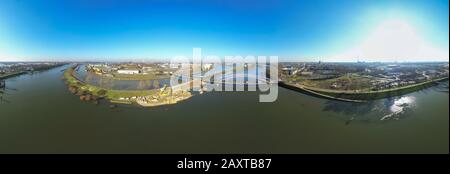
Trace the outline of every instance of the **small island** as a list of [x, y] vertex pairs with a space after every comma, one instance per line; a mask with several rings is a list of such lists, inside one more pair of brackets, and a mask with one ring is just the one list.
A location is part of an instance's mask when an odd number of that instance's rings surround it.
[[[112, 103], [125, 104], [137, 104], [141, 106], [149, 107], [165, 105], [174, 104], [180, 101], [185, 100], [193, 96], [189, 91], [179, 88], [173, 88], [169, 86], [165, 85], [161, 88], [154, 89], [148, 90], [149, 89], [135, 90], [117, 90], [104, 88], [97, 86], [89, 84], [78, 78], [74, 74], [76, 70], [80, 65], [77, 64], [65, 70], [63, 77], [67, 85], [70, 92], [80, 97], [80, 100], [85, 101], [92, 101], [97, 104], [99, 99], [106, 99]], [[142, 78], [140, 77], [132, 77], [135, 74], [129, 73], [129, 78]], [[138, 76], [142, 76], [142, 74], [137, 74]]]

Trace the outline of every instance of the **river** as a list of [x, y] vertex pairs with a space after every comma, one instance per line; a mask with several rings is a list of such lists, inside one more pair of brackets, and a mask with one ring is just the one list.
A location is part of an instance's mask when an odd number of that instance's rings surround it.
[[98, 105], [80, 101], [78, 97], [70, 93], [61, 78], [64, 69], [67, 65], [42, 72], [23, 75], [6, 79], [6, 89], [0, 102], [0, 153], [449, 153], [449, 108], [448, 81], [427, 89], [393, 98], [379, 100], [369, 103], [359, 104], [335, 101], [310, 96], [283, 88], [279, 89], [278, 99], [272, 103], [258, 103], [259, 92], [210, 92], [195, 96], [190, 99], [174, 105], [151, 108], [144, 108], [132, 105], [120, 105], [112, 110], [105, 100]]

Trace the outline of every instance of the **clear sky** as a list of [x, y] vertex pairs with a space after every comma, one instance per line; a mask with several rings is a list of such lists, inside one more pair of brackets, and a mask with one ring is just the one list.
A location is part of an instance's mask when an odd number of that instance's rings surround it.
[[448, 60], [449, 44], [449, 0], [291, 0], [256, 0], [252, 1], [240, 0], [161, 0], [155, 1], [143, 0], [0, 0], [0, 61], [19, 60], [130, 60], [170, 58], [177, 55], [192, 55], [192, 48], [201, 47], [204, 55], [254, 55], [279, 56], [282, 61], [354, 61], [358, 60], [373, 61], [403, 61]]

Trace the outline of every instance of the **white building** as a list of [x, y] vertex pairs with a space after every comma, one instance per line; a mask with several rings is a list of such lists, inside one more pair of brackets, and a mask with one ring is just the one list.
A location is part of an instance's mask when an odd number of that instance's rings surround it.
[[138, 70], [118, 70], [117, 72], [120, 74], [138, 74], [141, 72]]

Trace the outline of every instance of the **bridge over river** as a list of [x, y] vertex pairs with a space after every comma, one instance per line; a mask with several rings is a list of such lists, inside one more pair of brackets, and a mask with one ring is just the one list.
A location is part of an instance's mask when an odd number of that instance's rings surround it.
[[[268, 68], [266, 65], [250, 65], [248, 66], [243, 66], [235, 67], [231, 66], [217, 67], [205, 72], [201, 72], [193, 73], [192, 76], [191, 81], [176, 85], [172, 86], [172, 89], [177, 90], [181, 89], [186, 90], [191, 89], [195, 83], [198, 90], [199, 90], [205, 86], [211, 85], [228, 86], [233, 85], [240, 86], [238, 85], [249, 86], [255, 86], [265, 84], [263, 85], [278, 84], [278, 78], [274, 79], [267, 77], [265, 69]], [[177, 79], [181, 79], [181, 75], [173, 78]]]

